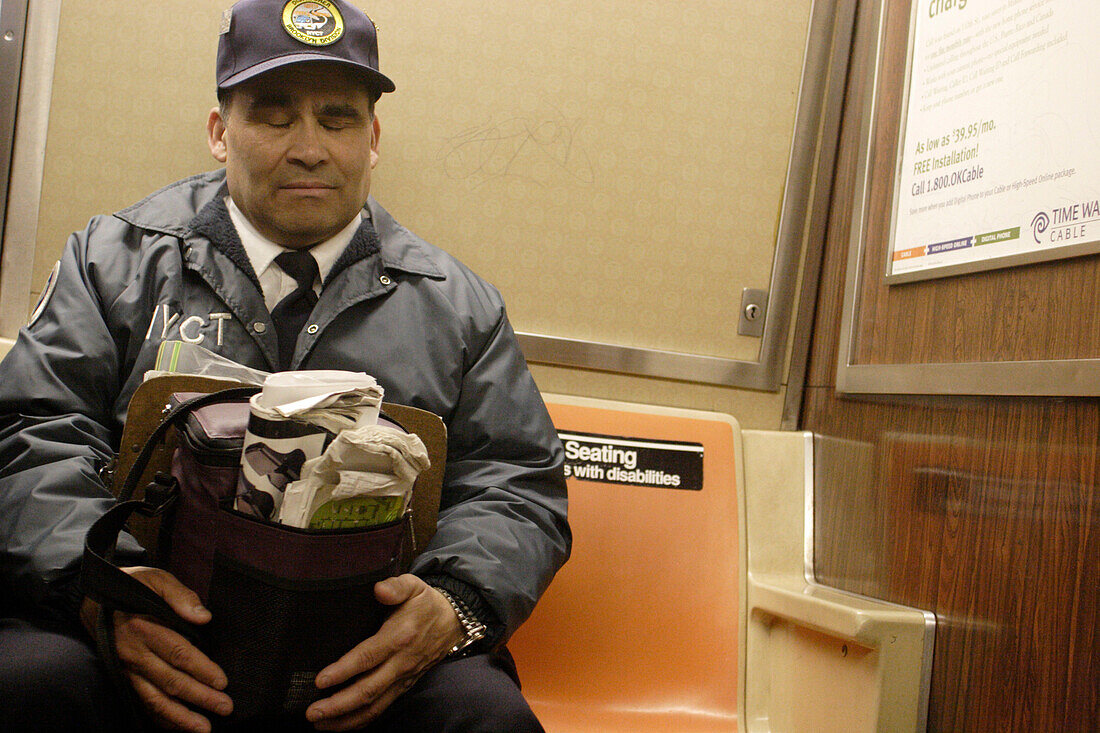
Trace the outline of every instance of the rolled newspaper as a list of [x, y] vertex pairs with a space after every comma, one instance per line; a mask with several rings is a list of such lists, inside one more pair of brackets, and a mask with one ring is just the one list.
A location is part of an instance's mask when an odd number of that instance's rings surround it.
[[277, 521], [286, 486], [299, 479], [306, 462], [317, 458], [342, 430], [376, 425], [384, 390], [366, 373], [328, 370], [274, 373], [265, 378], [262, 390], [251, 399], [249, 424], [244, 438], [235, 506], [239, 511], [273, 521]]

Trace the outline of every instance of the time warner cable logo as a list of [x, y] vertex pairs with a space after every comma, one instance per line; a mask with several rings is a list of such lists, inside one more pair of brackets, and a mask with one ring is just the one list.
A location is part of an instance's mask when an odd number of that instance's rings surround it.
[[1040, 237], [1039, 235], [1046, 231], [1050, 225], [1050, 218], [1047, 212], [1041, 210], [1033, 219], [1031, 223], [1034, 238], [1037, 243], [1041, 243]]

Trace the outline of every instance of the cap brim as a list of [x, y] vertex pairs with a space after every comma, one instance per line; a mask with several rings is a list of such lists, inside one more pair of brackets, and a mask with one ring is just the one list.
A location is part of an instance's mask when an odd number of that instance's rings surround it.
[[361, 74], [379, 94], [396, 91], [395, 84], [387, 77], [378, 71], [365, 65], [331, 56], [312, 53], [301, 53], [299, 54], [290, 54], [270, 59], [238, 72], [218, 82], [218, 89], [224, 89], [234, 86], [271, 70], [292, 64], [312, 62], [326, 62], [340, 64], [350, 67]]

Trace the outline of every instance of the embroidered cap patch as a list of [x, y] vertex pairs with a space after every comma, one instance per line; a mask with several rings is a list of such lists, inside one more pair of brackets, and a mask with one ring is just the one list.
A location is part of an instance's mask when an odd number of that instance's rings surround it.
[[338, 40], [344, 33], [344, 21], [337, 7], [328, 0], [289, 0], [284, 7], [282, 15], [282, 26], [290, 36], [303, 43], [315, 46], [328, 45]]

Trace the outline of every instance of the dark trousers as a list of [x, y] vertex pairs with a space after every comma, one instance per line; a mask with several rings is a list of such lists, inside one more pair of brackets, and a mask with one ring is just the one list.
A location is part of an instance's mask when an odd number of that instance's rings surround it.
[[[81, 639], [39, 628], [19, 619], [0, 619], [0, 709], [3, 713], [4, 730], [15, 733], [69, 731], [126, 731], [127, 717], [101, 663], [90, 646]], [[506, 649], [493, 653], [445, 662], [428, 671], [369, 728], [370, 733], [395, 733], [399, 731], [507, 733], [537, 732], [543, 730], [520, 692], [515, 666]], [[309, 731], [313, 728], [303, 721], [265, 721], [253, 726], [226, 730], [275, 731]]]

